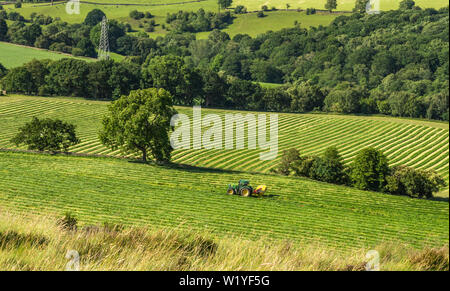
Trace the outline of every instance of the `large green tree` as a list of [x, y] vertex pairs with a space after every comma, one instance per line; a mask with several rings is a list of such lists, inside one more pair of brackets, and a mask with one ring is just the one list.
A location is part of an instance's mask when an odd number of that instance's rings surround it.
[[402, 1], [401, 1], [399, 5], [399, 9], [404, 10], [411, 9], [415, 6], [415, 2], [412, 0], [404, 0]]
[[88, 81], [89, 65], [84, 61], [82, 60], [68, 59], [62, 59], [53, 63], [49, 67], [49, 74], [47, 74], [45, 78], [46, 84], [45, 92], [52, 95], [86, 97], [89, 96], [88, 91]]
[[76, 135], [75, 126], [57, 119], [40, 119], [33, 117], [32, 121], [26, 124], [19, 129], [19, 133], [10, 141], [18, 146], [22, 144], [27, 145], [29, 150], [33, 150], [57, 152], [62, 150], [67, 153], [68, 148], [81, 142]]
[[225, 9], [231, 6], [233, 1], [231, 0], [218, 0], [218, 4], [220, 8]]
[[142, 87], [147, 88], [153, 87], [158, 88], [162, 88], [168, 91], [172, 94], [175, 104], [192, 105], [195, 99], [200, 99], [202, 96], [203, 81], [201, 75], [194, 69], [186, 65], [181, 57], [171, 55], [161, 56], [163, 57], [158, 56], [151, 58], [143, 65], [142, 74]]
[[92, 9], [87, 15], [84, 21], [84, 24], [91, 26], [94, 26], [101, 22], [103, 18], [104, 17], [106, 16], [104, 12], [102, 10], [98, 9]]
[[367, 2], [368, 4], [369, 0], [356, 0], [354, 9], [353, 10], [354, 12], [359, 13], [364, 13], [366, 12]]
[[351, 166], [351, 179], [355, 187], [364, 190], [382, 191], [386, 183], [386, 179], [390, 171], [387, 158], [382, 152], [373, 148], [367, 148], [360, 151], [356, 156]]
[[310, 170], [311, 178], [321, 181], [330, 183], [339, 184], [343, 184], [347, 182], [347, 176], [345, 172], [345, 168], [341, 157], [336, 147], [328, 147], [325, 151], [322, 157], [318, 157], [313, 160], [312, 166]]
[[337, 7], [337, 0], [327, 0], [326, 4], [325, 5], [325, 9], [329, 10], [331, 13], [331, 11], [336, 9]]
[[109, 105], [107, 114], [103, 119], [103, 127], [99, 134], [100, 139], [103, 144], [113, 149], [120, 149], [126, 154], [141, 153], [143, 161], [147, 162], [149, 153], [157, 162], [165, 162], [170, 161], [172, 149], [169, 137], [169, 133], [171, 129], [170, 122], [172, 116], [177, 113], [173, 107], [172, 97], [169, 92], [163, 89], [150, 88], [150, 89], [132, 91], [128, 96], [123, 96]]
[[35, 85], [33, 82], [33, 77], [31, 73], [24, 67], [18, 67], [10, 70], [5, 77], [1, 80], [2, 88], [8, 92], [15, 93], [20, 93], [31, 94], [35, 92]]

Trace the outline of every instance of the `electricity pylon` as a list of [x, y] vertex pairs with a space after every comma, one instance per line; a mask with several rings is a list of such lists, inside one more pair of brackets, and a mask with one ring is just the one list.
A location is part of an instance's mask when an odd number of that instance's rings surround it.
[[98, 54], [98, 59], [103, 60], [101, 59], [106, 59], [107, 61], [110, 57], [109, 38], [109, 30], [108, 21], [106, 17], [107, 16], [104, 16], [101, 23], [101, 32], [99, 45]]

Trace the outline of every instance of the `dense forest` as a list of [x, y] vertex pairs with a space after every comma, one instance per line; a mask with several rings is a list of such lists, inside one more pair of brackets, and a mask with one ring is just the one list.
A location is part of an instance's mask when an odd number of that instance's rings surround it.
[[[110, 61], [88, 63], [78, 60], [36, 61], [3, 73], [2, 88], [8, 91], [28, 94], [80, 96], [90, 98], [114, 99], [136, 88], [163, 87], [172, 93], [176, 104], [183, 105], [199, 104], [209, 107], [222, 107], [251, 110], [302, 112], [317, 111], [374, 114], [449, 120], [449, 9], [422, 9], [416, 6], [402, 6], [399, 10], [373, 15], [361, 13], [338, 17], [327, 27], [303, 28], [299, 25], [276, 32], [268, 32], [253, 38], [243, 33], [232, 38], [224, 32], [214, 28], [207, 39], [199, 40], [191, 32], [209, 30], [208, 21], [214, 14], [204, 17], [203, 25], [198, 25], [199, 12], [168, 15], [167, 25], [180, 28], [172, 30], [164, 37], [150, 38], [144, 33], [132, 33], [130, 24], [109, 21], [111, 51], [127, 56], [121, 63]], [[0, 40], [86, 56], [95, 57], [100, 31], [100, 22], [104, 14], [99, 10], [93, 10], [81, 24], [70, 24], [42, 15], [32, 15], [31, 19], [25, 19], [16, 13], [0, 10]], [[277, 83], [282, 86], [271, 88], [262, 88], [260, 82]], [[13, 21], [8, 27], [4, 18]]]

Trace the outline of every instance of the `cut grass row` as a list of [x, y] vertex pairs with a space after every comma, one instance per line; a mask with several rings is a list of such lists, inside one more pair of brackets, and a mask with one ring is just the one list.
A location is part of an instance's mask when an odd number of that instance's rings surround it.
[[[313, 114], [279, 114], [279, 154], [277, 159], [272, 161], [263, 161], [259, 159], [260, 150], [178, 150], [173, 153], [173, 162], [196, 166], [248, 172], [259, 172], [266, 173], [276, 166], [283, 150], [296, 147], [303, 155], [320, 155], [328, 146], [336, 146], [348, 164], [358, 151], [369, 146], [383, 150], [390, 160], [391, 165], [406, 165], [418, 168], [433, 169], [447, 179], [449, 175], [449, 151], [448, 147], [449, 135], [448, 123], [377, 117], [367, 117]], [[78, 134], [82, 142], [69, 150], [77, 153], [111, 155], [121, 155], [118, 151], [112, 152], [100, 144], [97, 135], [100, 128], [102, 115], [106, 112], [107, 102], [88, 101], [79, 99], [11, 96], [0, 98], [0, 148], [16, 148], [9, 142], [21, 125], [30, 120], [32, 116], [61, 118], [77, 125]], [[224, 110], [208, 110], [202, 109], [203, 116], [210, 113], [217, 114], [223, 118], [225, 114], [239, 112]], [[178, 108], [179, 112], [192, 116], [192, 108]], [[247, 147], [247, 136], [245, 136], [245, 144]]]
[[83, 224], [101, 223], [105, 221], [130, 225], [147, 225], [161, 227], [178, 227], [196, 230], [208, 230], [221, 235], [242, 235], [249, 238], [270, 237], [279, 240], [308, 240], [348, 249], [373, 246], [383, 241], [406, 243], [416, 247], [448, 244], [448, 203], [420, 200], [369, 192], [302, 179], [258, 174], [244, 174], [254, 183], [268, 183], [271, 196], [261, 199], [251, 199], [224, 195], [226, 185], [242, 177], [243, 173], [186, 167], [180, 168], [146, 165], [118, 159], [40, 155], [12, 153], [0, 153], [0, 204], [2, 209], [18, 214], [27, 213], [59, 215], [67, 211], [73, 212]]

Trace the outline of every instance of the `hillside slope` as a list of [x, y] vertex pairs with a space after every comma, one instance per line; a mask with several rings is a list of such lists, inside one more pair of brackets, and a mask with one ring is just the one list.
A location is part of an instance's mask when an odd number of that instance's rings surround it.
[[[277, 176], [239, 173], [187, 167], [165, 167], [141, 164], [119, 159], [41, 155], [0, 152], [0, 210], [17, 214], [60, 215], [66, 211], [74, 213], [84, 225], [106, 222], [137, 226], [146, 225], [153, 227], [176, 227], [193, 230], [208, 230], [220, 235], [238, 235], [253, 239], [258, 238], [312, 242], [330, 246], [338, 246], [341, 250], [375, 246], [383, 242], [407, 244], [415, 247], [448, 245], [449, 229], [449, 204], [444, 202], [421, 200], [369, 192], [302, 179]], [[266, 183], [269, 187], [268, 197], [260, 199], [225, 195], [227, 184], [236, 182], [240, 178], [250, 179], [253, 184]]]
[[[283, 150], [295, 147], [304, 155], [316, 154], [320, 155], [328, 146], [336, 146], [348, 163], [363, 148], [371, 146], [383, 150], [388, 157], [391, 165], [401, 164], [419, 168], [435, 170], [448, 180], [449, 174], [449, 123], [394, 118], [315, 114], [279, 114], [279, 154], [277, 159], [272, 161], [260, 161], [261, 150], [247, 150], [247, 136], [244, 150], [178, 150], [173, 153], [173, 162], [202, 167], [265, 173], [277, 165]], [[110, 155], [120, 155], [119, 151], [113, 152], [102, 145], [98, 139], [98, 131], [101, 125], [101, 119], [106, 110], [108, 102], [90, 101], [73, 98], [51, 98], [15, 96], [11, 97], [0, 97], [0, 148], [16, 148], [9, 142], [20, 126], [30, 120], [32, 116], [45, 117], [56, 117], [76, 124], [81, 143], [69, 150], [77, 153]], [[203, 109], [202, 116], [212, 113], [221, 116], [223, 121], [225, 114], [247, 113], [238, 111]], [[178, 112], [192, 115], [192, 108], [179, 107]]]

